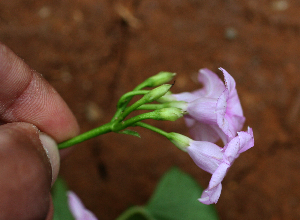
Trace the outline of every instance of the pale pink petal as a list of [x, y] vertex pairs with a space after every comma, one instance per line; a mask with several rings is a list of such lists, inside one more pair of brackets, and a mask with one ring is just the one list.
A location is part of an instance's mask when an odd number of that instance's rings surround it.
[[223, 151], [225, 149], [224, 153], [224, 157], [223, 159], [227, 161], [231, 164], [239, 155], [239, 151], [241, 147], [240, 142], [240, 140], [238, 136], [234, 138], [224, 147]]
[[218, 127], [219, 126], [225, 134], [231, 138], [234, 137], [233, 131], [230, 131], [229, 128], [229, 124], [225, 117], [227, 108], [228, 90], [225, 90], [218, 99], [215, 112], [216, 114]]
[[239, 152], [240, 153], [241, 153], [249, 149], [254, 146], [254, 140], [252, 128], [248, 127], [248, 128], [247, 132], [238, 132], [238, 136], [240, 140], [240, 144], [241, 146]]
[[222, 148], [212, 143], [203, 141], [191, 141], [189, 146], [187, 147], [187, 151], [197, 166], [206, 171], [212, 174], [211, 180], [210, 180], [208, 188], [204, 191], [199, 201], [205, 204], [209, 204], [216, 203], [220, 197], [221, 189], [221, 184], [228, 170], [237, 157], [243, 152], [249, 148], [253, 147], [254, 143], [253, 132], [250, 127], [246, 132], [238, 132], [237, 136], [233, 138]]
[[197, 141], [206, 141], [214, 143], [220, 138], [218, 132], [210, 125], [202, 123], [200, 123], [194, 119], [188, 116], [187, 116], [185, 117], [184, 117], [187, 127], [188, 127], [192, 138]]
[[221, 67], [218, 69], [221, 70], [223, 72], [225, 84], [226, 88], [231, 92], [234, 92], [235, 90], [236, 84], [234, 79], [226, 70]]
[[202, 68], [204, 69], [200, 69], [198, 76], [198, 81], [203, 84], [203, 88], [199, 89], [194, 92], [191, 93], [198, 95], [199, 96], [204, 96], [213, 98], [217, 98], [225, 89], [224, 83], [222, 81], [217, 75], [217, 74], [206, 68]]
[[217, 203], [221, 193], [222, 185], [221, 183], [225, 176], [230, 165], [226, 163], [222, 163], [216, 170], [213, 174], [209, 183], [209, 185], [207, 189], [203, 192], [200, 199], [198, 200], [201, 202], [208, 205], [213, 203]]
[[[232, 115], [233, 116], [239, 116], [244, 118], [243, 116], [243, 112], [241, 104], [237, 93], [235, 80], [234, 79], [225, 69], [221, 68], [218, 68], [223, 72], [224, 76], [224, 77], [226, 88], [228, 91], [228, 96], [227, 100], [228, 104], [227, 110], [228, 114]], [[239, 131], [243, 128], [241, 127], [238, 131]]]
[[195, 94], [193, 94], [189, 92], [185, 92], [177, 94], [172, 94], [172, 96], [176, 98], [177, 101], [180, 101], [191, 102], [198, 98], [199, 98], [199, 96]]
[[[222, 130], [228, 137], [228, 141], [232, 139], [232, 138], [236, 136], [237, 132], [241, 130], [245, 121], [245, 117], [244, 117], [239, 99], [235, 88], [232, 87], [232, 85], [236, 85], [233, 79], [230, 75], [226, 77], [228, 78], [230, 76], [231, 81], [227, 79], [226, 88], [219, 98], [218, 98], [216, 111], [217, 115], [217, 122], [219, 126]], [[229, 89], [228, 85], [230, 85], [231, 86], [231, 92]], [[228, 74], [226, 71], [223, 75]]]
[[189, 115], [186, 115], [184, 118], [185, 122], [187, 127], [190, 128], [194, 126], [195, 126], [195, 125], [197, 121]]
[[236, 115], [225, 114], [225, 119], [228, 123], [228, 128], [227, 132], [229, 139], [236, 136], [238, 131], [240, 131], [241, 130], [243, 126], [245, 121], [245, 117]]
[[[224, 75], [225, 85], [222, 81], [215, 73], [207, 69], [201, 69], [198, 77], [199, 82], [203, 84], [203, 88], [190, 93], [188, 92], [173, 95], [177, 100], [189, 102], [188, 103], [187, 111], [189, 119], [185, 121], [191, 124], [187, 126], [190, 127], [193, 138], [197, 140], [217, 142], [217, 133], [222, 140], [226, 144], [237, 135], [237, 134], [243, 127], [245, 120], [239, 98], [235, 87], [236, 84], [233, 78], [227, 71], [222, 68], [220, 68]], [[209, 132], [214, 131], [211, 135], [204, 131], [204, 127], [209, 128]], [[192, 117], [195, 121], [190, 120]], [[203, 123], [203, 126], [199, 125]], [[204, 134], [200, 134], [201, 131]]]
[[216, 185], [218, 186], [212, 189], [208, 189], [204, 190], [202, 194], [200, 199], [197, 199], [202, 203], [208, 205], [215, 203], [217, 203], [218, 200], [220, 196], [222, 188], [222, 185], [220, 184], [218, 185]]
[[249, 149], [254, 146], [254, 141], [253, 132], [251, 128], [249, 126], [248, 129], [245, 133], [245, 131], [238, 132], [238, 135], [234, 138], [226, 145], [225, 146], [222, 151], [225, 152], [226, 157], [231, 159], [228, 160], [231, 161], [233, 157], [231, 156], [237, 155], [237, 158], [240, 153], [241, 153]]
[[75, 219], [76, 220], [97, 220], [97, 219], [94, 214], [85, 208], [83, 204], [79, 198], [74, 192], [70, 191], [67, 192], [68, 200], [70, 210]]
[[220, 139], [221, 137], [221, 139], [225, 145], [228, 143], [228, 137], [222, 130], [218, 125], [210, 125], [210, 126], [218, 135]]
[[188, 106], [187, 111], [191, 117], [192, 117], [198, 121], [207, 124], [216, 124], [217, 120], [217, 116], [215, 112], [216, 107], [217, 103], [217, 100], [212, 98], [205, 97], [201, 97], [189, 103]]
[[[227, 98], [228, 105], [227, 112], [232, 115], [235, 115], [243, 117], [243, 112], [239, 98], [236, 90], [234, 91], [236, 92], [229, 94], [228, 100]], [[236, 95], [233, 95], [234, 94]]]
[[222, 150], [223, 149], [218, 146], [212, 143], [204, 141], [192, 141], [187, 149], [188, 154], [189, 154], [197, 166], [206, 171], [212, 174], [218, 167], [222, 161], [223, 155]]
[[225, 162], [224, 162], [220, 164], [218, 168], [217, 168], [213, 174], [209, 183], [208, 189], [211, 189], [217, 187], [217, 185], [221, 184], [221, 183], [223, 180], [230, 166], [231, 165]]

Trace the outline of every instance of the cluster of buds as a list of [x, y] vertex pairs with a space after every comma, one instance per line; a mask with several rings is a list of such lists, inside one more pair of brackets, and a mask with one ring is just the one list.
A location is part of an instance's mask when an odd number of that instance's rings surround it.
[[[172, 86], [171, 84], [164, 84], [171, 80], [175, 75], [174, 73], [162, 72], [154, 76], [149, 78], [139, 85], [132, 91], [125, 94], [121, 97], [117, 105], [117, 110], [114, 116], [110, 122], [58, 145], [61, 148], [68, 147], [93, 137], [110, 132], [114, 132], [139, 136], [137, 132], [126, 129], [130, 127], [140, 126], [156, 132], [166, 137], [180, 149], [188, 153], [196, 164], [200, 168], [212, 174], [212, 176], [207, 189], [205, 189], [199, 201], [205, 204], [209, 204], [216, 203], [220, 196], [222, 187], [221, 183], [229, 168], [237, 157], [243, 152], [254, 146], [254, 139], [252, 129], [248, 127], [247, 131], [241, 131], [244, 125], [245, 119], [236, 88], [235, 80], [228, 72], [221, 68], [219, 69], [223, 72], [225, 84], [214, 72], [207, 69], [200, 69], [198, 79], [203, 86], [201, 89], [191, 92], [186, 92], [178, 94], [173, 94], [169, 91]], [[191, 135], [193, 139], [177, 133], [164, 131], [158, 128], [141, 121], [148, 119], [174, 121], [184, 116], [186, 124], [190, 130]], [[130, 113], [137, 110], [152, 110], [150, 111], [127, 119]], [[129, 104], [133, 97], [142, 94], [142, 98], [130, 105]], [[215, 144], [220, 138], [225, 146], [221, 147]], [[145, 90], [146, 87], [156, 87], [151, 90]]]

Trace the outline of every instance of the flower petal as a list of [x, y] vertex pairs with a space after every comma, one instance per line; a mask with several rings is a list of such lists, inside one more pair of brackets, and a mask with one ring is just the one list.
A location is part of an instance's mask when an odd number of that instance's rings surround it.
[[195, 94], [188, 92], [185, 92], [177, 94], [172, 94], [172, 96], [176, 98], [177, 101], [180, 101], [191, 102], [197, 99], [198, 97], [199, 99], [199, 96]]
[[225, 84], [226, 88], [231, 92], [234, 92], [236, 85], [234, 78], [224, 69], [221, 67], [218, 69], [221, 70], [223, 72]]
[[248, 131], [246, 132], [238, 132], [238, 136], [240, 140], [240, 144], [241, 146], [239, 152], [240, 153], [244, 152], [245, 151], [254, 146], [254, 138], [252, 128], [248, 127]]
[[194, 119], [190, 117], [186, 116], [185, 119], [186, 124], [189, 129], [191, 135], [194, 140], [199, 141], [206, 141], [214, 143], [220, 138], [218, 134], [212, 126], [206, 124], [200, 123]]
[[[243, 118], [243, 112], [237, 92], [236, 88], [236, 84], [234, 78], [224, 69], [220, 67], [219, 69], [223, 72], [225, 83], [226, 88], [228, 91], [228, 99], [227, 97], [228, 107], [227, 112], [231, 114], [229, 115], [235, 116], [233, 115], [239, 116]], [[241, 125], [238, 130], [239, 132], [242, 128], [242, 127]], [[243, 120], [245, 120], [244, 118]]]
[[254, 146], [254, 140], [252, 128], [248, 127], [248, 131], [247, 132], [241, 131], [243, 132], [238, 132], [238, 136], [237, 136], [234, 138], [226, 145], [225, 146], [222, 151], [224, 152], [224, 159], [229, 161], [229, 163], [232, 163], [239, 155], [241, 153], [245, 151]]
[[[205, 142], [205, 144], [203, 147], [203, 142], [197, 141], [191, 142], [189, 147], [187, 148], [188, 152], [196, 164], [201, 168], [213, 174], [212, 175], [208, 188], [204, 191], [199, 201], [205, 204], [210, 204], [215, 203], [218, 201], [221, 191], [221, 184], [228, 170], [236, 158], [243, 152], [252, 147], [253, 147], [254, 143], [253, 131], [249, 126], [247, 132], [237, 132], [238, 135], [232, 139], [227, 143], [223, 149], [221, 147], [221, 154], [217, 149], [215, 144], [209, 144]], [[215, 169], [216, 164], [219, 166]], [[223, 155], [222, 159], [219, 158]]]
[[219, 166], [215, 171], [212, 176], [210, 181], [209, 184], [208, 188], [211, 189], [217, 187], [217, 185], [221, 184], [221, 183], [223, 180], [230, 166], [231, 165], [225, 162], [224, 162], [219, 165]]
[[237, 136], [231, 140], [223, 149], [224, 153], [224, 161], [228, 162], [228, 163], [232, 164], [234, 160], [238, 157], [240, 153], [239, 152], [241, 146], [240, 145], [240, 140], [238, 136]]
[[217, 202], [220, 196], [222, 188], [222, 185], [220, 184], [218, 185], [216, 185], [218, 186], [212, 189], [208, 189], [204, 190], [202, 194], [200, 199], [197, 200], [204, 204], [209, 205], [214, 203], [218, 203]]
[[235, 135], [231, 133], [233, 132], [229, 130], [229, 125], [228, 121], [225, 117], [226, 113], [228, 96], [228, 90], [226, 89], [220, 96], [217, 101], [216, 110], [215, 109], [217, 119], [217, 123], [222, 130], [227, 136], [232, 137]]
[[221, 183], [225, 176], [230, 165], [226, 163], [221, 163], [220, 165], [213, 174], [209, 183], [209, 185], [207, 189], [203, 192], [200, 199], [198, 200], [201, 202], [208, 205], [213, 203], [217, 203], [218, 200], [220, 196], [222, 187]]
[[241, 130], [245, 121], [245, 116], [244, 118], [242, 109], [235, 86], [235, 82], [228, 72], [227, 73], [224, 69], [220, 68], [223, 71], [225, 80], [226, 88], [223, 92], [218, 99], [217, 104], [216, 112], [217, 114], [217, 122], [219, 126], [222, 130], [228, 137], [228, 141], [232, 139], [232, 138], [236, 136], [237, 132]]
[[97, 219], [94, 214], [85, 208], [83, 204], [79, 198], [74, 192], [70, 191], [69, 190], [67, 194], [68, 197], [68, 201], [70, 210], [76, 220], [97, 220]]
[[217, 122], [217, 116], [215, 112], [216, 107], [217, 103], [217, 100], [213, 98], [201, 97], [203, 98], [199, 98], [189, 103], [188, 104], [187, 113], [188, 111], [189, 115], [198, 121], [202, 123], [209, 124], [216, 124]]
[[187, 149], [188, 154], [189, 154], [198, 167], [212, 174], [218, 167], [221, 164], [223, 156], [223, 153], [221, 152], [222, 148], [212, 143], [204, 141], [192, 141]]
[[203, 88], [199, 89], [192, 93], [196, 95], [199, 97], [204, 96], [202, 97], [206, 97], [217, 98], [225, 89], [224, 83], [222, 81], [218, 76], [217, 74], [206, 68], [204, 68], [199, 70], [198, 79], [199, 82], [203, 84]]

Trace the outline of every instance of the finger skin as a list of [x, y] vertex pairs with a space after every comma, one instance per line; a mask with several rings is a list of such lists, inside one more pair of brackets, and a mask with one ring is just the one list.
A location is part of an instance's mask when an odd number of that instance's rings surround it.
[[17, 56], [7, 47], [0, 42], [0, 80], [1, 84], [0, 89], [0, 121], [5, 123], [10, 122], [27, 122], [35, 125], [42, 131], [54, 138], [57, 143], [64, 141], [78, 134], [79, 132], [79, 127], [75, 118], [66, 104], [57, 92], [38, 73], [32, 70]]
[[54, 210], [53, 202], [50, 192], [49, 194], [50, 201], [50, 205], [49, 209], [48, 214], [45, 220], [53, 220]]
[[10, 123], [0, 126], [0, 159], [1, 163], [0, 170], [0, 219], [13, 220], [26, 220], [45, 219], [49, 212], [50, 202], [49, 192], [51, 187], [52, 175], [52, 171], [49, 159], [40, 141], [38, 129], [33, 125], [26, 123]]

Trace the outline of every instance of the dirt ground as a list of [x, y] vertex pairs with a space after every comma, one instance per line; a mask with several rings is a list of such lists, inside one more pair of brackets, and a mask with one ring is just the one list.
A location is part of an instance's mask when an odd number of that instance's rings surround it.
[[[246, 118], [246, 125], [253, 127], [255, 139], [255, 147], [245, 153], [236, 161], [223, 182], [223, 191], [216, 207], [222, 219], [300, 219], [300, 156], [299, 152], [300, 114], [300, 1], [294, 0], [279, 1], [261, 0], [129, 0], [125, 1], [113, 0], [1, 0], [0, 5], [0, 40], [7, 45], [34, 69], [41, 73], [57, 90], [66, 101], [76, 116], [83, 132], [109, 121], [113, 115], [118, 98], [148, 77], [162, 71], [177, 72], [176, 82], [172, 92], [190, 91], [199, 87], [195, 82], [198, 69], [206, 67], [219, 73], [217, 67], [223, 67], [236, 79], [237, 87]], [[66, 180], [70, 188], [80, 196], [86, 205], [91, 210], [102, 220], [113, 220], [130, 205], [141, 205], [146, 203], [163, 173], [173, 166], [177, 166], [192, 175], [205, 189], [211, 176], [199, 169], [188, 156], [180, 151], [164, 138], [145, 129], [138, 129], [142, 135], [141, 139], [125, 135], [107, 134], [81, 144], [62, 163], [61, 174]], [[166, 130], [189, 134], [183, 120], [175, 122], [153, 122], [153, 124]]]

